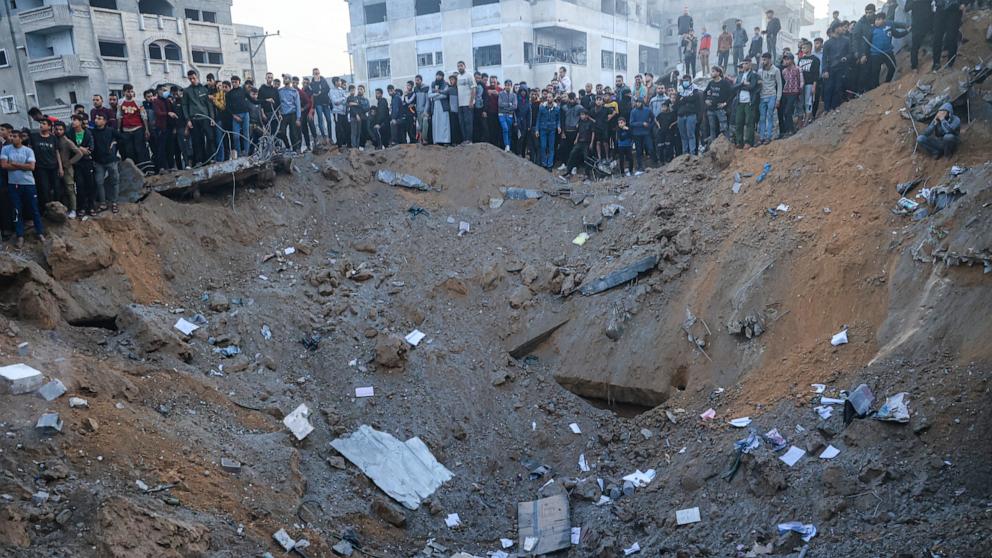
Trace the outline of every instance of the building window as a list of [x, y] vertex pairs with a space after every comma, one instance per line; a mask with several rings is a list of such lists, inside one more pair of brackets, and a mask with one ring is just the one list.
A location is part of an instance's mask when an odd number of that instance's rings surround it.
[[158, 60], [181, 61], [182, 59], [180, 47], [169, 41], [161, 40], [149, 44], [148, 53], [149, 58], [153, 60]]
[[601, 0], [601, 12], [607, 14], [615, 14], [615, 4], [614, 0]]
[[368, 4], [364, 6], [365, 14], [365, 24], [372, 24], [385, 22], [387, 18], [387, 13], [386, 2], [373, 4]]
[[368, 60], [368, 79], [386, 78], [390, 77], [390, 59], [386, 59]]
[[501, 65], [501, 46], [497, 44], [498, 45], [491, 45], [476, 47], [473, 50], [473, 58], [476, 68], [480, 67], [497, 66]]
[[139, 0], [138, 5], [138, 9], [139, 13], [153, 15], [157, 15], [169, 17], [173, 17], [173, 6], [166, 0]]
[[216, 12], [208, 11], [202, 11], [202, 21], [212, 23], [216, 23]]
[[250, 48], [249, 44], [245, 42], [240, 42], [242, 43], [239, 43], [240, 52], [250, 52]]
[[525, 64], [532, 64], [534, 61], [534, 57], [533, 50], [534, 52], [534, 47], [533, 43], [529, 42], [524, 42], [523, 47], [524, 56], [524, 60]]
[[200, 11], [195, 9], [185, 9], [185, 18], [191, 20], [196, 21], [200, 21]]
[[615, 0], [615, 10], [618, 15], [628, 15], [628, 5], [626, 0]]
[[113, 10], [117, 10], [117, 5], [116, 0], [89, 0], [89, 5], [96, 8], [109, 9]]
[[439, 13], [441, 10], [441, 4], [440, 0], [415, 0], [415, 14], [418, 16]]
[[127, 56], [126, 44], [121, 42], [105, 41], [99, 41], [99, 48], [101, 57], [112, 58], [126, 58]]
[[443, 57], [442, 52], [438, 51], [436, 52], [432, 52], [418, 53], [417, 57], [418, 67], [429, 67], [443, 64]]
[[4, 96], [0, 98], [0, 110], [5, 114], [10, 114], [17, 113], [17, 107], [16, 100], [14, 96]]
[[223, 58], [222, 53], [213, 51], [193, 50], [192, 53], [192, 58], [193, 62], [198, 64], [219, 65], [223, 65]]
[[0, 49], [0, 68], [4, 68], [9, 66], [9, 64], [6, 51], [5, 49]]
[[613, 69], [614, 65], [614, 55], [613, 51], [607, 50], [602, 50], [601, 57], [601, 69]]
[[475, 6], [479, 6], [499, 3], [499, 0], [472, 0], [472, 5]]
[[616, 53], [615, 58], [616, 59], [615, 66], [615, 70], [620, 71], [627, 71], [627, 53]]

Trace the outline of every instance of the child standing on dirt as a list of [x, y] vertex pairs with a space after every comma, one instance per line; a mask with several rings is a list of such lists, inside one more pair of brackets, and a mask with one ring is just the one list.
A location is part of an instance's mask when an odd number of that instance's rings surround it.
[[23, 144], [28, 134], [16, 131], [10, 134], [11, 143], [4, 146], [0, 152], [0, 166], [8, 172], [8, 191], [14, 210], [14, 220], [16, 239], [16, 248], [23, 248], [24, 226], [23, 210], [25, 205], [31, 212], [36, 233], [39, 239], [44, 242], [44, 229], [41, 218], [35, 181], [33, 174], [36, 162], [34, 153], [32, 149]]
[[[626, 121], [623, 117], [619, 117], [617, 128], [617, 148], [620, 171], [626, 176], [631, 176], [633, 172], [632, 135]], [[624, 171], [625, 161], [628, 169]]]

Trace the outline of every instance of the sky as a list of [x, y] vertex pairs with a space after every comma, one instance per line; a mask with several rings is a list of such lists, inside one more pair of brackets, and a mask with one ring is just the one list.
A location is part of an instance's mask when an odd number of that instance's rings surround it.
[[[351, 74], [346, 35], [349, 29], [348, 6], [346, 0], [234, 0], [232, 9], [235, 22], [263, 26], [267, 32], [274, 33], [278, 31], [280, 36], [266, 38], [266, 51], [269, 70], [277, 74], [288, 73], [299, 76], [309, 75], [314, 67], [319, 67], [324, 76]], [[816, 17], [827, 16], [829, 0], [811, 0], [816, 9]], [[855, 0], [834, 0], [840, 7]]]

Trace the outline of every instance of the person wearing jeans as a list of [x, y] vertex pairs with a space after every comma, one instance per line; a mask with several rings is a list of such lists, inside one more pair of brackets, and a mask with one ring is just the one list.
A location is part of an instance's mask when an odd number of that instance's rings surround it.
[[678, 129], [681, 137], [683, 154], [697, 155], [696, 131], [698, 120], [698, 115], [702, 112], [703, 104], [703, 95], [694, 87], [690, 75], [682, 75], [682, 79], [678, 85], [676, 107]]
[[247, 156], [250, 152], [251, 120], [248, 93], [241, 85], [240, 76], [234, 75], [230, 78], [231, 88], [225, 97], [227, 107], [231, 114], [233, 135], [232, 140], [232, 156]]
[[758, 73], [760, 82], [759, 127], [759, 137], [762, 143], [766, 143], [772, 140], [777, 112], [781, 99], [783, 88], [782, 75], [780, 70], [772, 64], [770, 52], [761, 55], [761, 68]]
[[10, 134], [11, 143], [3, 146], [0, 152], [0, 166], [8, 172], [8, 193], [14, 212], [14, 222], [17, 248], [23, 247], [24, 227], [23, 211], [25, 204], [31, 211], [36, 233], [41, 241], [45, 240], [43, 227], [33, 172], [36, 162], [34, 153], [32, 149], [22, 144], [27, 136], [15, 131]]
[[476, 90], [474, 76], [466, 72], [466, 66], [463, 61], [459, 61], [457, 65], [457, 70], [456, 78], [458, 102], [458, 114], [463, 143], [471, 143], [473, 138], [473, 125]]
[[502, 134], [502, 138], [504, 150], [508, 152], [511, 150], [511, 131], [513, 127], [514, 119], [514, 115], [517, 108], [518, 99], [516, 94], [513, 90], [513, 85], [512, 80], [506, 80], [504, 84], [503, 90], [498, 93], [498, 119]]
[[560, 109], [548, 93], [544, 102], [540, 105], [537, 122], [537, 134], [540, 141], [540, 165], [550, 170], [553, 166], [555, 152], [556, 133], [560, 133]]
[[313, 68], [312, 73], [312, 78], [310, 82], [309, 92], [313, 99], [314, 111], [314, 119], [319, 130], [320, 136], [326, 140], [330, 136], [331, 142], [336, 144], [336, 138], [335, 127], [332, 115], [331, 104], [331, 100], [329, 95], [330, 87], [318, 68]]

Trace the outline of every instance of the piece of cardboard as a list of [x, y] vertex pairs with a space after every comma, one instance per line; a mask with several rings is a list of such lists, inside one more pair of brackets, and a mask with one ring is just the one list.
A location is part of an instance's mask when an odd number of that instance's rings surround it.
[[538, 538], [537, 543], [530, 552], [535, 555], [542, 555], [571, 547], [571, 527], [568, 498], [566, 494], [559, 494], [554, 496], [533, 501], [518, 503], [518, 534], [520, 547], [524, 548], [525, 541], [529, 538]]

